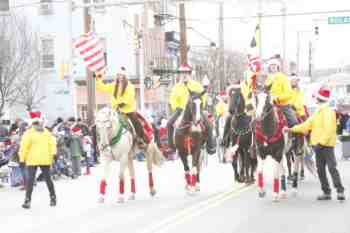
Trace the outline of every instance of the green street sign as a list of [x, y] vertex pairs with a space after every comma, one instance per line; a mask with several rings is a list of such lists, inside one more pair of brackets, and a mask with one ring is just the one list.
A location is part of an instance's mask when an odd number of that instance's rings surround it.
[[328, 24], [350, 24], [350, 16], [338, 16], [336, 17], [328, 17]]

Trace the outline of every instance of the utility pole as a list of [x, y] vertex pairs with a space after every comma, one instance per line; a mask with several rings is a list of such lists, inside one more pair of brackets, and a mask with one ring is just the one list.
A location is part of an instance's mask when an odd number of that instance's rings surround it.
[[225, 88], [225, 67], [224, 48], [224, 30], [223, 17], [224, 13], [223, 10], [223, 2], [220, 2], [219, 5], [219, 53], [220, 75], [220, 90], [224, 90]]
[[[95, 88], [95, 80], [93, 76], [93, 72], [86, 68], [86, 77], [87, 87], [86, 85], [87, 91], [87, 116], [88, 124], [91, 125], [94, 123], [94, 112], [96, 107]], [[91, 31], [92, 20], [91, 16], [89, 12], [89, 8], [85, 7], [84, 10], [84, 29], [85, 33], [87, 33]], [[90, 2], [89, 0], [84, 0], [84, 4], [85, 2], [86, 4]]]
[[67, 63], [68, 67], [67, 73], [70, 91], [72, 96], [73, 102], [72, 100], [74, 117], [77, 118], [78, 116], [77, 111], [76, 90], [76, 86], [74, 81], [73, 72], [73, 35], [72, 22], [73, 0], [68, 0], [67, 3], [67, 29], [68, 33], [67, 38], [68, 36], [67, 51], [67, 56], [64, 61], [64, 63]]
[[258, 9], [258, 18], [259, 30], [258, 41], [259, 39], [258, 45], [259, 43], [259, 56], [261, 60], [263, 55], [262, 52], [262, 37], [261, 39], [262, 31], [262, 0], [259, 0]]
[[313, 53], [312, 42], [310, 39], [309, 44], [309, 62], [308, 73], [310, 78], [312, 78], [313, 72], [312, 70], [313, 66]]
[[296, 73], [299, 74], [300, 57], [300, 31], [298, 31], [297, 34], [297, 44], [296, 59]]
[[287, 58], [286, 49], [286, 13], [287, 7], [286, 9], [286, 4], [285, 0], [282, 0], [282, 5], [283, 3], [282, 10], [282, 16], [283, 14], [282, 23], [282, 39], [283, 43], [282, 60], [283, 62], [282, 67], [282, 71], [286, 73], [287, 71], [286, 62]]
[[188, 50], [187, 45], [187, 33], [185, 9], [185, 3], [180, 3], [179, 6], [179, 13], [180, 19], [179, 17], [180, 29], [180, 64], [183, 64], [188, 63], [188, 58], [187, 54]]

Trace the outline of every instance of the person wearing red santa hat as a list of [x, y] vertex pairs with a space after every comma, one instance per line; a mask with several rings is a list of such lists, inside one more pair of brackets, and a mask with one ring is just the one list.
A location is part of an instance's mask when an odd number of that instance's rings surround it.
[[135, 88], [133, 84], [128, 80], [127, 76], [127, 72], [125, 67], [120, 67], [117, 72], [115, 83], [105, 84], [102, 80], [102, 76], [97, 74], [96, 81], [96, 88], [100, 91], [111, 95], [111, 103], [112, 109], [117, 110], [125, 114], [129, 118], [135, 129], [137, 135], [144, 143], [148, 144], [149, 140], [139, 119], [136, 110], [135, 92]]
[[318, 176], [320, 181], [323, 194], [317, 197], [317, 200], [331, 200], [331, 190], [326, 173], [326, 168], [327, 166], [334, 185], [337, 191], [337, 198], [340, 202], [345, 200], [344, 189], [336, 164], [336, 160], [334, 152], [334, 148], [336, 144], [336, 112], [330, 108], [329, 103], [331, 91], [328, 87], [321, 87], [315, 96], [318, 108], [314, 114], [303, 123], [296, 125], [290, 129], [286, 129], [286, 131], [290, 131], [296, 133], [301, 133], [306, 134], [310, 132], [310, 142], [314, 149], [316, 156], [316, 163]]
[[56, 206], [56, 197], [54, 185], [50, 176], [50, 167], [52, 166], [55, 154], [57, 150], [55, 137], [43, 126], [44, 119], [40, 111], [35, 112], [30, 112], [30, 116], [31, 122], [32, 127], [25, 132], [21, 140], [19, 152], [20, 162], [25, 164], [27, 168], [28, 174], [28, 178], [24, 203], [22, 207], [28, 210], [31, 206], [31, 200], [34, 182], [36, 176], [36, 172], [39, 166], [41, 170], [48, 188], [50, 195], [50, 206]]
[[70, 151], [72, 163], [72, 168], [74, 176], [73, 177], [74, 179], [80, 176], [81, 174], [81, 164], [80, 166], [81, 159], [83, 155], [83, 149], [81, 141], [82, 133], [81, 129], [78, 127], [73, 127], [71, 130], [71, 135], [69, 138], [68, 143]]

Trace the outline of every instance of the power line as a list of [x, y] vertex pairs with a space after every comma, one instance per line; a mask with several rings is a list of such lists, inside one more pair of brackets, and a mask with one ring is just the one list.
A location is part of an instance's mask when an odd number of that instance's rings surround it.
[[43, 4], [59, 3], [63, 3], [67, 1], [62, 0], [61, 1], [57, 1], [43, 2], [35, 2], [24, 4], [17, 5], [11, 6], [10, 4], [10, 9], [15, 8], [21, 8], [33, 6]]
[[[288, 13], [284, 16], [307, 16], [316, 15], [333, 14], [346, 13], [350, 13], [350, 9], [346, 10], [342, 10], [324, 11], [318, 11], [302, 12]], [[253, 15], [249, 16], [229, 16], [223, 17], [223, 20], [241, 20], [249, 18], [259, 18], [259, 15]], [[186, 18], [186, 20], [191, 21], [212, 22], [210, 21], [216, 20], [220, 20], [219, 16], [218, 18], [205, 19], [197, 18]], [[282, 17], [285, 15], [281, 14], [262, 14], [261, 17], [263, 18], [267, 18]], [[180, 17], [174, 16], [177, 19], [181, 19]]]

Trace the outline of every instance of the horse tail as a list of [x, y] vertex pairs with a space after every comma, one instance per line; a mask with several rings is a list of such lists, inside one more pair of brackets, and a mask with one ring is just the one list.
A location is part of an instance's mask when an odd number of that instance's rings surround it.
[[146, 160], [151, 162], [153, 164], [159, 167], [161, 166], [164, 161], [164, 158], [162, 153], [159, 149], [155, 142], [151, 141], [146, 150], [145, 157], [146, 155]]

